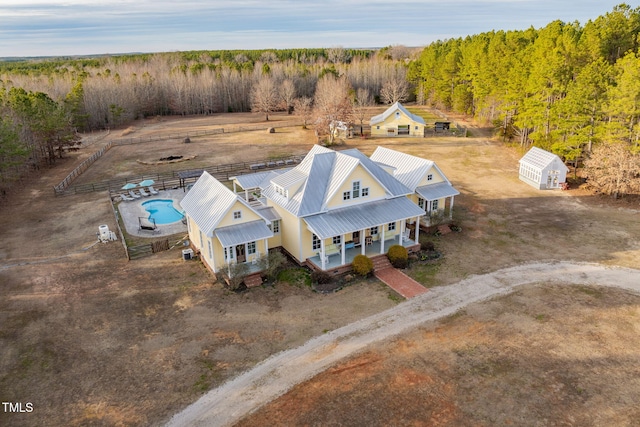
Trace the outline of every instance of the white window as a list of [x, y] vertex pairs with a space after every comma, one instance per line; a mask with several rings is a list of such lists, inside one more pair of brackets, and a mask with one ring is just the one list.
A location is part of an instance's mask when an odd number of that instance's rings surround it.
[[360, 181], [354, 181], [352, 187], [352, 196], [354, 199], [360, 197]]
[[280, 233], [280, 225], [279, 220], [274, 220], [269, 227], [275, 235]]
[[343, 193], [343, 200], [350, 200], [351, 196], [351, 192], [350, 191], [346, 191], [344, 192]]
[[380, 128], [379, 124], [377, 127], [376, 125], [376, 129], [379, 130]]
[[418, 130], [418, 126], [416, 124], [415, 129], [416, 130]]
[[242, 212], [240, 211], [234, 211], [233, 214], [233, 218], [234, 220], [241, 219], [242, 217]]
[[367, 197], [369, 194], [369, 187], [363, 187], [361, 193], [362, 193], [362, 197]]
[[224, 256], [225, 260], [230, 260], [234, 258], [234, 251], [232, 250], [228, 251], [228, 249], [226, 246], [224, 249]]
[[247, 243], [247, 252], [249, 255], [257, 253], [256, 252], [256, 242], [254, 241]]
[[186, 222], [187, 220], [188, 232], [191, 232], [190, 221], [190, 220], [187, 216]]
[[200, 244], [200, 248], [203, 248], [204, 244], [202, 231], [199, 232]]
[[341, 244], [341, 236], [334, 236], [332, 239], [333, 244], [337, 245]]
[[435, 211], [438, 209], [438, 200], [433, 200], [431, 203], [432, 209], [430, 210]]
[[433, 176], [432, 174], [428, 174], [427, 176], [427, 180], [429, 181], [433, 180]]
[[321, 248], [321, 242], [319, 238], [314, 234], [312, 236], [312, 250], [315, 251], [320, 250]]
[[213, 260], [213, 254], [211, 241], [209, 239], [208, 244], [208, 250], [209, 258]]
[[418, 198], [418, 206], [423, 209], [424, 209], [424, 199], [420, 198]]
[[394, 231], [396, 228], [396, 223], [394, 222], [390, 222], [392, 223], [388, 223], [388, 231]]
[[373, 236], [378, 235], [378, 226], [374, 226], [376, 227], [371, 227], [370, 230], [370, 235]]

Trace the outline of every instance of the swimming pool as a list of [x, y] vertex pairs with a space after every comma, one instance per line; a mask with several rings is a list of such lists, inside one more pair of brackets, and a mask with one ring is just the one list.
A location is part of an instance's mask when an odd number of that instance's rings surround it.
[[155, 199], [141, 203], [145, 210], [149, 212], [149, 219], [154, 219], [156, 224], [168, 224], [182, 220], [184, 215], [173, 207], [173, 200], [167, 199]]

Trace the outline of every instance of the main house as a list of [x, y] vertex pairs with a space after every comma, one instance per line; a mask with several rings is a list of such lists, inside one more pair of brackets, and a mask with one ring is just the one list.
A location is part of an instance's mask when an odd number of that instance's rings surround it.
[[403, 106], [398, 101], [392, 105], [384, 112], [371, 118], [370, 122], [371, 130], [371, 135], [374, 137], [411, 136], [415, 136], [424, 137], [425, 131], [425, 122], [423, 118], [417, 115], [412, 114]]
[[[316, 269], [333, 272], [348, 267], [356, 254], [371, 256], [384, 254], [391, 245], [398, 244], [413, 250], [419, 248], [419, 224], [428, 225], [431, 217], [445, 212], [447, 203], [450, 217], [455, 195], [459, 194], [433, 162], [378, 146], [371, 159], [356, 149], [337, 151], [315, 145], [299, 164], [291, 168], [233, 177], [233, 191], [205, 172], [181, 202], [186, 215], [190, 239], [205, 264], [216, 273], [221, 271], [231, 273], [230, 264], [247, 262], [254, 270], [259, 268], [258, 260], [272, 248], [279, 247], [300, 264]], [[238, 185], [243, 192], [236, 193]]]

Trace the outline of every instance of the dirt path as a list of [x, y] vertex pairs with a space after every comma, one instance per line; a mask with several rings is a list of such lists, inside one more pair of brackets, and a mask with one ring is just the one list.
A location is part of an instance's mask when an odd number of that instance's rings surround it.
[[450, 286], [436, 288], [429, 292], [381, 313], [361, 320], [311, 340], [302, 346], [278, 354], [260, 363], [256, 367], [218, 388], [211, 391], [170, 420], [168, 426], [226, 426], [231, 425], [258, 408], [285, 393], [294, 386], [316, 375], [338, 361], [363, 349], [370, 344], [395, 336], [427, 322], [450, 315], [469, 304], [512, 292], [518, 286], [543, 282], [590, 285], [613, 286], [640, 293], [640, 271], [629, 269], [590, 264], [561, 262], [529, 264], [503, 269], [489, 274], [474, 276]]

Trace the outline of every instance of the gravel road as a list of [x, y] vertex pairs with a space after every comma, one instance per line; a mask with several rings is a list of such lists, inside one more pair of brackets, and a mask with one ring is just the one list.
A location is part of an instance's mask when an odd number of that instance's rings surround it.
[[291, 388], [325, 370], [337, 362], [362, 350], [371, 344], [392, 337], [419, 326], [423, 323], [445, 317], [472, 303], [510, 293], [520, 285], [548, 282], [583, 285], [613, 286], [640, 293], [640, 270], [613, 267], [596, 264], [558, 262], [527, 264], [499, 270], [489, 274], [472, 276], [454, 285], [434, 288], [427, 293], [402, 303], [391, 309], [353, 323], [313, 339], [299, 347], [276, 354], [236, 378], [209, 392], [194, 403], [172, 417], [167, 426], [230, 426], [248, 414], [287, 392]]

